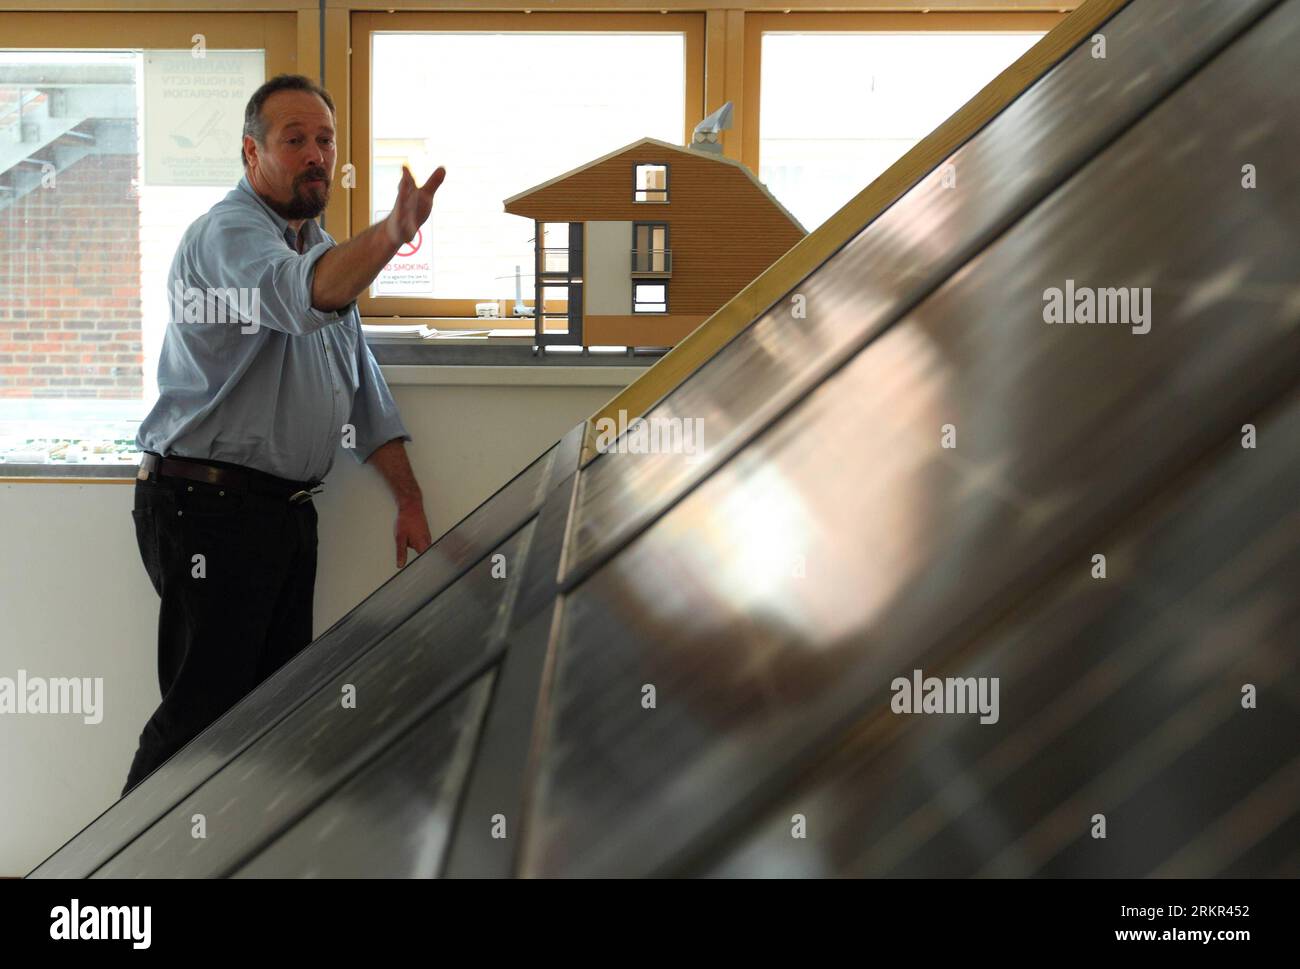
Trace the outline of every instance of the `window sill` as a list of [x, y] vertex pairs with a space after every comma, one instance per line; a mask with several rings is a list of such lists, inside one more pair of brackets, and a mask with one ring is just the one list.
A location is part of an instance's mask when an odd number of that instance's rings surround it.
[[134, 481], [138, 468], [138, 463], [104, 464], [79, 464], [67, 465], [60, 463], [26, 464], [0, 464], [0, 483], [25, 483], [93, 484], [106, 483], [124, 484]]
[[381, 365], [381, 370], [389, 386], [562, 386], [579, 387], [592, 386], [625, 387], [639, 376], [643, 368], [634, 366], [568, 366], [562, 363], [547, 365], [497, 365], [395, 364]]
[[614, 352], [549, 352], [535, 351], [530, 333], [527, 338], [489, 341], [485, 339], [458, 341], [421, 339], [401, 340], [368, 340], [368, 345], [380, 367], [444, 367], [549, 371], [560, 370], [578, 375], [585, 370], [618, 370], [638, 374], [659, 360], [666, 348], [646, 348], [646, 352], [625, 350]]
[[[659, 354], [602, 353], [534, 354], [530, 341], [520, 346], [446, 345], [429, 346], [427, 341], [416, 341], [414, 345], [386, 341], [370, 345], [389, 386], [536, 387], [599, 387], [622, 388], [636, 380], [645, 369], [659, 359]], [[69, 484], [128, 483], [134, 479], [138, 461], [96, 463], [89, 461], [69, 464], [61, 461], [41, 463], [0, 463], [0, 483], [65, 483]]]

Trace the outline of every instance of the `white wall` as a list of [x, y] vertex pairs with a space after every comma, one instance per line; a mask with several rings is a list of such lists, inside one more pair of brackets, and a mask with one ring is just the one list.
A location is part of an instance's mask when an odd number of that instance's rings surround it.
[[[56, 484], [0, 483], [0, 677], [17, 678], [19, 668], [36, 677], [104, 677], [103, 721], [94, 726], [73, 715], [0, 714], [0, 876], [25, 874], [117, 799], [143, 725], [159, 701], [156, 670], [157, 599], [140, 562], [130, 515], [134, 493], [131, 484]], [[414, 442], [407, 447], [423, 491], [431, 532], [440, 535], [628, 382], [628, 368], [493, 368], [494, 378], [483, 368], [393, 368], [384, 369]], [[314, 632], [318, 635], [394, 573], [393, 504], [380, 475], [341, 451], [317, 503], [320, 521]]]
[[632, 223], [628, 221], [592, 221], [586, 223], [584, 243], [585, 264], [584, 291], [584, 316], [627, 315], [631, 314], [631, 269]]

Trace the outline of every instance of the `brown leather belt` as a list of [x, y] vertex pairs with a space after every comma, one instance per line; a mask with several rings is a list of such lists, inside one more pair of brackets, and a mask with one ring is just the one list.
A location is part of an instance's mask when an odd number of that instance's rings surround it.
[[319, 482], [302, 482], [285, 479], [255, 470], [215, 465], [193, 459], [183, 459], [160, 456], [151, 452], [144, 452], [137, 475], [138, 480], [149, 480], [151, 476], [158, 478], [181, 478], [218, 486], [234, 491], [245, 491], [284, 499], [295, 505], [309, 501], [324, 488]]

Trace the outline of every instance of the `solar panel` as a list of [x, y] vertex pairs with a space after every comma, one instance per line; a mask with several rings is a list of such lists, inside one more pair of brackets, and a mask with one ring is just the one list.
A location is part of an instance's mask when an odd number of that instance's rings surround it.
[[[1300, 520], [1290, 507], [1300, 475], [1293, 446], [1300, 424], [1297, 148], [1300, 1], [1167, 4], [1137, 0], [1105, 25], [1107, 57], [1078, 48], [801, 285], [806, 319], [775, 306], [654, 408], [650, 417], [704, 419], [707, 440], [700, 454], [606, 454], [577, 470], [581, 427], [365, 603], [37, 871], [41, 874], [149, 875], [800, 874], [1278, 874], [1300, 866], [1296, 639]], [[999, 687], [999, 708], [950, 717], [894, 715], [897, 683], [930, 676]], [[1259, 448], [1240, 447], [1243, 423], [1259, 425]], [[497, 812], [510, 822], [510, 841], [488, 835]], [[1106, 844], [1088, 836], [1096, 814], [1111, 826]], [[1090, 574], [1099, 551], [1109, 558], [1105, 581]], [[1245, 683], [1259, 688], [1258, 707], [1241, 706]]]
[[88, 874], [271, 727], [298, 701], [334, 676], [471, 565], [517, 530], [542, 504], [557, 454], [573, 449], [563, 441], [547, 450], [480, 506], [299, 654], [34, 870], [29, 877], [80, 877]]
[[1021, 214], [1271, 5], [1271, 0], [1228, 4], [1202, 0], [1180, 6], [1181, 17], [1171, 17], [1165, 3], [1130, 4], [1105, 26], [1107, 57], [1095, 59], [1091, 43], [1076, 49], [827, 262], [648, 412], [644, 444], [652, 453], [608, 453], [591, 461], [580, 480], [567, 572], [581, 574], [631, 536], [826, 373], [949, 276]]
[[[1300, 587], [1300, 470], [1291, 443], [1300, 440], [1300, 393], [1256, 422], [1259, 447], [1247, 450], [1234, 438], [1214, 456], [1213, 467], [1186, 489], [1175, 487], [1115, 535], [1099, 537], [1093, 547], [1106, 556], [1107, 574], [1100, 580], [1087, 559], [1058, 578], [1044, 594], [946, 665], [943, 674], [999, 677], [999, 718], [993, 726], [963, 717], [892, 716], [883, 699], [832, 756], [742, 835], [716, 848], [705, 870], [724, 876], [971, 876], [980, 875], [1216, 877], [1279, 876], [1300, 861], [1300, 706], [1295, 644], [1300, 641], [1300, 599], [1283, 591]], [[1090, 836], [1096, 812], [1108, 821], [1105, 839]], [[1242, 706], [1245, 684], [1259, 691], [1255, 709]], [[805, 837], [791, 838], [794, 816], [805, 818]]]
[[[1300, 219], [1300, 182], [1283, 178], [1249, 193], [1239, 183], [1243, 150], [1263, 169], [1285, 170], [1300, 140], [1280, 119], [1300, 115], [1288, 52], [1300, 38], [1300, 5], [1292, 2], [1251, 31], [735, 458], [567, 597], [558, 636], [554, 688], [523, 870], [533, 874], [659, 871], [715, 830], [739, 804], [778, 783], [903, 672], [943, 662], [961, 640], [1014, 604], [1156, 489], [1297, 379], [1294, 348], [1299, 319], [1293, 227]], [[1137, 310], [1129, 324], [1048, 325], [1049, 292], [1073, 280], [1080, 286], [1151, 289], [1149, 331], [1142, 333]], [[640, 703], [647, 685], [656, 688], [657, 708]], [[860, 281], [831, 274], [848, 291]]]
[[490, 670], [409, 731], [326, 800], [291, 827], [236, 873], [236, 877], [431, 877], [440, 873], [457, 806], [496, 674]]
[[[441, 703], [477, 676], [498, 657], [510, 591], [520, 571], [532, 523], [485, 560], [398, 626], [376, 646], [303, 701], [271, 731], [267, 732], [94, 873], [94, 877], [168, 875], [197, 876], [229, 873], [422, 720]], [[205, 818], [206, 836], [197, 838], [193, 833], [196, 815]]]

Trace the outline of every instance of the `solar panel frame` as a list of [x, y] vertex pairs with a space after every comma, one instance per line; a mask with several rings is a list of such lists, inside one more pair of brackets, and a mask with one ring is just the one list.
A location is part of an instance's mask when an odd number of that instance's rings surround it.
[[457, 828], [448, 854], [447, 875], [454, 877], [491, 875], [499, 878], [514, 873], [520, 836], [497, 838], [491, 819], [503, 815], [508, 828], [517, 830], [524, 819], [530, 773], [529, 765], [535, 746], [534, 733], [544, 719], [548, 694], [546, 679], [561, 602], [556, 593], [566, 525], [571, 513], [576, 470], [553, 490], [538, 516], [532, 549], [508, 623], [507, 646], [498, 683], [483, 733], [482, 747], [466, 789], [463, 823]]
[[[490, 556], [395, 628], [381, 642], [305, 699], [272, 730], [263, 735], [91, 875], [95, 878], [141, 876], [218, 876], [230, 873], [348, 780], [500, 658], [502, 629], [519, 572], [513, 567], [526, 557], [533, 525], [529, 523], [498, 550], [508, 564], [501, 579]], [[190, 835], [194, 816], [202, 816], [208, 829], [205, 838]]]
[[234, 873], [234, 877], [434, 877], [440, 874], [463, 786], [475, 750], [496, 671], [492, 668], [443, 704]]

